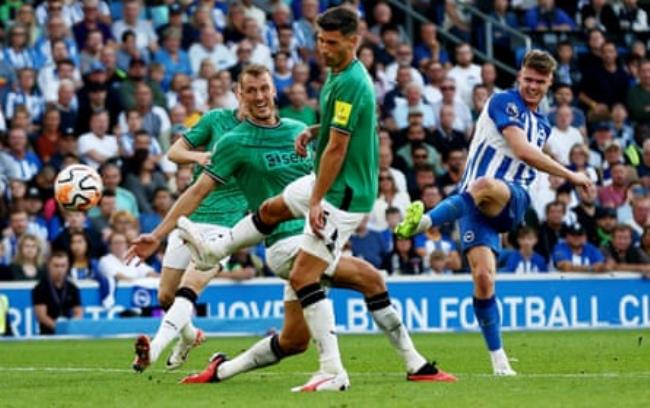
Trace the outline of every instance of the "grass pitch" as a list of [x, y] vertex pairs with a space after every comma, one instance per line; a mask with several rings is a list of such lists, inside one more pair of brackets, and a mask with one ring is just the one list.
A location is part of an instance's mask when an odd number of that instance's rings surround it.
[[438, 361], [441, 368], [458, 375], [460, 380], [455, 384], [432, 383], [408, 383], [400, 361], [383, 336], [340, 336], [340, 345], [352, 385], [349, 391], [342, 393], [295, 394], [289, 392], [290, 387], [303, 383], [317, 367], [316, 355], [313, 347], [304, 355], [287, 359], [278, 365], [243, 375], [222, 383], [202, 385], [178, 385], [178, 380], [188, 373], [202, 369], [212, 352], [223, 351], [235, 355], [253, 343], [257, 338], [212, 338], [193, 352], [187, 365], [177, 372], [169, 373], [163, 370], [165, 354], [158, 363], [143, 374], [132, 373], [129, 368], [132, 360], [132, 340], [67, 340], [20, 342], [0, 342], [0, 407], [91, 407], [273, 407], [301, 406], [316, 407], [429, 407], [441, 406], [464, 407], [521, 406], [615, 407], [650, 406], [650, 331], [621, 331], [506, 333], [504, 337], [506, 348], [519, 376], [512, 378], [496, 378], [490, 375], [489, 360], [479, 333], [414, 335], [414, 341], [423, 354]]

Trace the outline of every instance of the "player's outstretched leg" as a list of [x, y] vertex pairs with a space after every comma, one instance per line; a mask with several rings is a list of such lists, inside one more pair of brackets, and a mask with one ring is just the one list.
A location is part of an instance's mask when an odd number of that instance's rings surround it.
[[494, 374], [501, 376], [512, 376], [517, 374], [511, 367], [502, 345], [501, 332], [501, 319], [494, 292], [494, 283], [496, 268], [496, 259], [491, 249], [485, 245], [468, 249], [467, 258], [471, 269], [474, 282], [474, 297], [473, 302], [475, 314], [481, 330], [490, 355]]
[[202, 383], [223, 381], [242, 373], [278, 363], [283, 358], [304, 352], [308, 348], [309, 338], [309, 331], [304, 320], [299, 302], [295, 300], [285, 301], [285, 319], [281, 333], [267, 337], [259, 341], [247, 350], [233, 359], [228, 361], [223, 353], [215, 354], [206, 368], [203, 372], [185, 377], [181, 382], [186, 384], [193, 383]]
[[207, 237], [202, 236], [196, 226], [186, 217], [180, 217], [177, 226], [181, 232], [181, 237], [193, 246], [192, 255], [198, 269], [203, 270], [209, 269], [220, 261], [240, 248], [252, 246], [260, 242], [275, 229], [277, 225], [283, 221], [295, 218], [295, 216], [288, 207], [281, 196], [276, 196], [265, 201], [255, 214], [250, 214], [242, 219], [231, 229], [229, 234], [223, 234]]
[[333, 287], [342, 287], [354, 290], [363, 294], [365, 299], [367, 308], [377, 325], [384, 333], [393, 347], [403, 360], [407, 373], [406, 380], [413, 381], [446, 382], [456, 381], [456, 377], [443, 371], [436, 367], [435, 362], [430, 363], [417, 351], [408, 332], [396, 310], [392, 304], [384, 280], [376, 269], [366, 261], [355, 257], [343, 256], [337, 265], [332, 281]]

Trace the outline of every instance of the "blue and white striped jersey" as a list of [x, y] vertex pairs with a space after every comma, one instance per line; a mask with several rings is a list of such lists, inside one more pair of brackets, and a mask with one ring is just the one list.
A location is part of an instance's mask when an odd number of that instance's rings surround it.
[[495, 93], [486, 104], [477, 121], [469, 152], [467, 165], [459, 187], [459, 191], [465, 191], [471, 182], [480, 177], [487, 177], [515, 183], [527, 188], [531, 185], [537, 175], [537, 170], [516, 158], [509, 145], [500, 131], [509, 126], [516, 126], [522, 129], [527, 138], [528, 143], [541, 150], [551, 132], [551, 127], [546, 117], [540, 113], [531, 111], [521, 97], [517, 89]]

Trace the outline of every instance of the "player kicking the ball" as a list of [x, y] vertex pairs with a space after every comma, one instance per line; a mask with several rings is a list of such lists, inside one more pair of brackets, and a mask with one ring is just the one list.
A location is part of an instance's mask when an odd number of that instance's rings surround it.
[[[222, 137], [218, 143], [211, 163], [193, 186], [182, 194], [161, 223], [152, 234], [142, 235], [129, 250], [129, 259], [134, 256], [147, 257], [156, 247], [160, 238], [170, 231], [180, 217], [193, 211], [200, 199], [211, 192], [235, 180], [252, 208], [257, 208], [267, 198], [279, 193], [294, 180], [311, 173], [313, 164], [311, 156], [302, 157], [294, 152], [295, 141], [305, 128], [302, 123], [285, 119], [279, 120], [275, 115], [274, 99], [276, 94], [269, 71], [265, 67], [253, 64], [246, 67], [240, 76], [239, 85], [241, 99], [249, 106], [250, 118]], [[454, 377], [439, 370], [417, 352], [396, 311], [392, 306], [383, 280], [376, 270], [365, 261], [351, 257], [337, 258], [326, 268], [325, 275], [331, 278], [333, 285], [356, 290], [364, 294], [368, 308], [377, 324], [385, 333], [404, 361], [408, 373], [407, 378], [413, 381], [456, 381]], [[280, 335], [265, 338], [234, 360], [225, 363], [223, 356], [216, 356], [203, 374], [188, 378], [185, 382], [206, 382], [226, 379], [239, 373], [274, 363], [287, 356], [302, 352], [307, 348], [310, 335], [296, 294], [288, 284], [285, 290], [285, 323]], [[288, 278], [294, 259], [300, 248], [305, 221], [301, 219], [294, 219], [278, 225], [266, 239], [268, 264], [279, 277]], [[297, 387], [297, 391], [343, 390], [348, 387], [347, 377], [334, 377], [306, 387]], [[183, 218], [179, 224], [187, 233], [184, 237], [190, 244], [205, 235], [190, 221]], [[308, 199], [309, 191], [295, 190], [294, 194]]]
[[[147, 336], [141, 336], [135, 341], [136, 357], [132, 365], [135, 371], [141, 372], [158, 359], [161, 353], [175, 338], [180, 337], [166, 361], [166, 368], [171, 370], [179, 368], [187, 359], [192, 348], [202, 343], [205, 338], [203, 332], [192, 325], [191, 318], [194, 311], [193, 305], [198, 294], [221, 269], [219, 264], [208, 273], [196, 271], [192, 263], [190, 251], [179, 238], [177, 230], [173, 230], [169, 236], [163, 260], [158, 295], [159, 303], [166, 312], [158, 330], [151, 342]], [[169, 159], [179, 164], [196, 164], [195, 179], [201, 174], [200, 166], [208, 164], [218, 140], [227, 132], [240, 124], [246, 108], [245, 103], [240, 103], [239, 111], [227, 109], [215, 109], [202, 116], [199, 122], [170, 148]], [[234, 181], [206, 196], [190, 218], [197, 223], [197, 228], [204, 235], [224, 233], [245, 215], [247, 210], [247, 203]]]
[[495, 295], [496, 254], [500, 250], [499, 233], [506, 232], [522, 221], [525, 212], [530, 204], [530, 196], [527, 190], [534, 180], [538, 170], [557, 176], [565, 178], [578, 187], [587, 188], [593, 184], [585, 174], [570, 171], [540, 151], [549, 136], [551, 128], [545, 116], [538, 112], [538, 106], [551, 84], [556, 63], [551, 55], [544, 51], [532, 50], [525, 56], [518, 78], [518, 88], [498, 93], [491, 97], [478, 119], [468, 155], [469, 159], [457, 194], [448, 197], [424, 216], [422, 202], [414, 202], [408, 208], [404, 221], [396, 227], [396, 234], [406, 238], [432, 227], [459, 220], [462, 250], [467, 257], [474, 282], [474, 311], [490, 354], [494, 375], [517, 375], [510, 365], [502, 344], [500, 329], [500, 316]]

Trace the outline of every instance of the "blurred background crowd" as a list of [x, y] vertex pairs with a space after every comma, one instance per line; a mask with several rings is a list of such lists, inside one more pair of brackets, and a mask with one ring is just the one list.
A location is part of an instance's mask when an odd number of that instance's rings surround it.
[[[356, 10], [362, 18], [358, 56], [373, 78], [378, 102], [380, 153], [379, 189], [373, 210], [351, 240], [348, 250], [393, 275], [451, 274], [468, 272], [458, 248], [457, 226], [450, 224], [409, 240], [396, 240], [391, 232], [411, 200], [422, 200], [428, 210], [454, 191], [463, 173], [474, 123], [492, 93], [512, 87], [516, 77], [498, 63], [516, 67], [526, 49], [512, 29], [529, 37], [534, 47], [550, 50], [559, 62], [554, 85], [541, 106], [554, 126], [545, 151], [566, 166], [589, 174], [597, 186], [589, 191], [576, 191], [561, 178], [540, 176], [532, 191], [533, 201], [525, 226], [504, 236], [499, 270], [510, 273], [635, 271], [650, 273], [650, 62], [647, 58], [648, 33], [647, 3], [635, 0], [537, 0], [391, 1], [327, 0], [213, 0], [35, 1], [5, 0], [0, 6], [0, 124], [1, 142], [0, 161], [0, 280], [37, 280], [56, 272], [58, 263], [67, 258], [63, 276], [75, 281], [91, 278], [107, 289], [116, 282], [158, 275], [162, 251], [138, 267], [121, 261], [131, 239], [153, 229], [193, 179], [193, 165], [177, 165], [167, 158], [167, 149], [210, 109], [238, 107], [232, 85], [245, 65], [254, 62], [270, 67], [278, 93], [279, 115], [312, 124], [319, 122], [318, 95], [326, 72], [315, 51], [315, 20], [320, 10], [343, 4]], [[59, 169], [81, 161], [99, 170], [105, 189], [100, 205], [87, 213], [64, 212], [54, 203], [52, 183]], [[240, 250], [228, 263], [236, 279], [271, 275], [265, 265], [263, 247]], [[426, 19], [413, 21], [403, 9], [406, 3]], [[490, 26], [471, 9], [510, 27]]]

